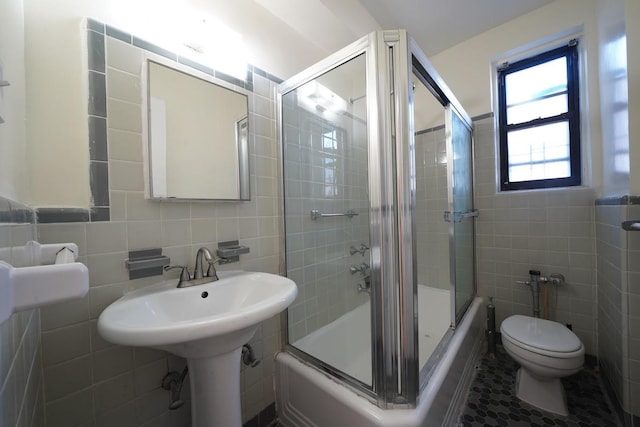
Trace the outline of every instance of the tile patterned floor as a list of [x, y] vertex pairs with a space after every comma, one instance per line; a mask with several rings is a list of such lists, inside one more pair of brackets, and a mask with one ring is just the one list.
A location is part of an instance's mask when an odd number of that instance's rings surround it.
[[458, 427], [497, 426], [520, 427], [537, 427], [550, 426], [573, 427], [617, 427], [621, 425], [611, 408], [608, 399], [603, 392], [598, 374], [592, 369], [584, 369], [579, 373], [563, 380], [568, 402], [570, 416], [563, 417], [537, 409], [515, 397], [514, 388], [518, 365], [499, 347], [495, 358], [484, 355], [478, 364], [476, 376], [471, 386], [466, 405], [458, 423]]

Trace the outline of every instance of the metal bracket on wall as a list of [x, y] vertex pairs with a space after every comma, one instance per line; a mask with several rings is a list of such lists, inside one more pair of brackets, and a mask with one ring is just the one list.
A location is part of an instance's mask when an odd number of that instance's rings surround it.
[[125, 262], [126, 267], [129, 271], [129, 280], [158, 275], [162, 275], [165, 266], [170, 264], [170, 258], [162, 255], [162, 248], [154, 248], [152, 249], [129, 251], [129, 257]]
[[621, 225], [624, 230], [629, 231], [640, 231], [640, 220], [630, 220], [628, 221], [623, 221]]
[[451, 213], [450, 211], [444, 211], [444, 222], [460, 222], [467, 218], [471, 218], [479, 216], [478, 210], [473, 209], [465, 212], [455, 212]]
[[[0, 80], [0, 87], [5, 87], [10, 86], [10, 83], [8, 81], [4, 80]], [[5, 122], [5, 120], [0, 115], [0, 124], [6, 123]]]
[[250, 248], [242, 245], [239, 245], [239, 241], [233, 240], [234, 241], [219, 242], [218, 247], [216, 251], [217, 256], [224, 259], [223, 264], [239, 261], [239, 256], [250, 252]]

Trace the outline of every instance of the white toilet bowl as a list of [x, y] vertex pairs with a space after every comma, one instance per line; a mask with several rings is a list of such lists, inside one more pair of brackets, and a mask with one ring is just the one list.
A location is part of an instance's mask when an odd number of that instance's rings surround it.
[[580, 371], [584, 363], [584, 346], [578, 337], [570, 330], [560, 323], [521, 315], [514, 315], [504, 320], [501, 325], [502, 343], [507, 352], [521, 367], [517, 372], [516, 391], [517, 397], [530, 404], [550, 412], [566, 416], [568, 413], [565, 394], [560, 379]]

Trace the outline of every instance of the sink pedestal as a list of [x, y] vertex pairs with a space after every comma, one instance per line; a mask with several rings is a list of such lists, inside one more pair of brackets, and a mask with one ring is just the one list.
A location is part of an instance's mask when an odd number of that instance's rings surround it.
[[207, 358], [187, 358], [190, 379], [192, 427], [242, 427], [241, 406], [240, 380], [241, 346], [230, 352]]

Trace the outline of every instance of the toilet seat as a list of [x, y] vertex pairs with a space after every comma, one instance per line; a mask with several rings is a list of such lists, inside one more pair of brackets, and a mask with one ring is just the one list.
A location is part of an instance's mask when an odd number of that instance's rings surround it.
[[503, 321], [500, 329], [504, 339], [505, 338], [512, 344], [525, 350], [542, 355], [562, 359], [568, 359], [578, 357], [584, 354], [584, 346], [578, 337], [570, 330], [561, 324], [553, 321], [525, 316], [519, 315], [513, 315]]

